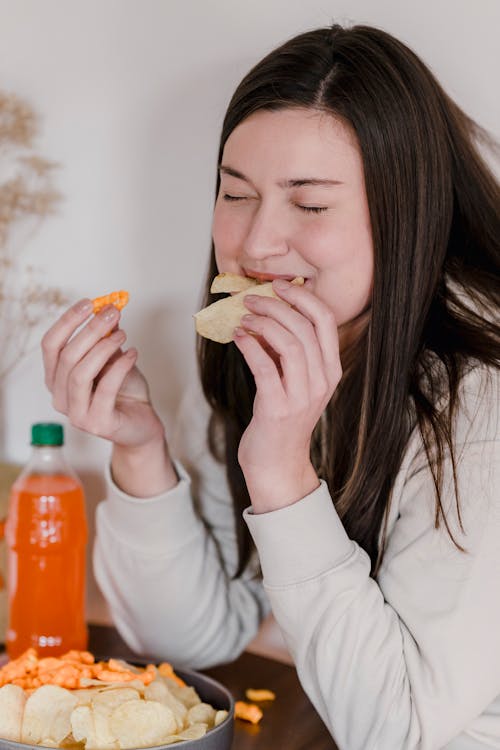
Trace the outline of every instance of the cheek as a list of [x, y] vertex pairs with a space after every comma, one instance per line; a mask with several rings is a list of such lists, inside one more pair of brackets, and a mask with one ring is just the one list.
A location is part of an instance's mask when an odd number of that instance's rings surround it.
[[235, 255], [241, 242], [244, 230], [241, 225], [241, 221], [237, 221], [233, 213], [225, 206], [217, 203], [214, 211], [212, 225], [212, 238], [215, 246], [216, 258], [227, 258]]
[[339, 221], [333, 222], [329, 219], [314, 221], [295, 236], [296, 247], [306, 262], [316, 269], [318, 274], [325, 270], [332, 269], [338, 269], [344, 265], [352, 255], [353, 240], [347, 227], [343, 227]]
[[216, 247], [221, 244], [222, 239], [224, 235], [224, 225], [221, 210], [217, 201], [213, 214], [212, 221], [212, 238], [214, 243]]
[[373, 274], [373, 254], [371, 234], [369, 228], [361, 224], [344, 223], [338, 221], [334, 231], [322, 231], [320, 226], [309, 233], [308, 241], [303, 246], [303, 256], [315, 270], [314, 291], [318, 297], [333, 309], [339, 324], [345, 323], [358, 315], [366, 306], [370, 297]]

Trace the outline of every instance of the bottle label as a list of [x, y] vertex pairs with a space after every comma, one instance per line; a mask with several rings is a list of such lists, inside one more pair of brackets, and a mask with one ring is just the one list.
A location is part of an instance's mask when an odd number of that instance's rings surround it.
[[39, 635], [37, 638], [38, 646], [41, 648], [61, 646], [62, 642], [62, 636], [53, 636]]
[[[42, 635], [32, 634], [30, 638], [31, 643], [30, 644], [31, 647], [48, 648], [61, 646], [63, 639], [60, 635]], [[13, 629], [8, 629], [7, 634], [7, 642], [15, 642], [18, 636], [17, 632]]]

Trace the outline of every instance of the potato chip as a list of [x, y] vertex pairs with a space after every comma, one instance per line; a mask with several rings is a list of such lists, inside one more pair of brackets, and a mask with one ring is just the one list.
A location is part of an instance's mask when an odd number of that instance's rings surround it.
[[210, 290], [211, 293], [227, 293], [243, 291], [257, 285], [259, 283], [256, 279], [242, 276], [230, 273], [222, 273], [213, 278]]
[[169, 735], [166, 737], [162, 739], [162, 745], [168, 745], [178, 743], [183, 741], [182, 738], [177, 734], [173, 734], [175, 735]]
[[234, 329], [238, 326], [243, 315], [249, 313], [243, 302], [245, 296], [250, 293], [265, 296], [276, 297], [271, 283], [266, 283], [238, 293], [233, 296], [216, 301], [195, 314], [196, 331], [204, 337], [220, 343], [228, 343], [233, 340]]
[[176, 684], [182, 687], [187, 685], [175, 672], [172, 666], [169, 662], [162, 662], [157, 669], [156, 676], [160, 675], [162, 677], [167, 677]]
[[90, 689], [87, 688], [83, 689], [75, 689], [70, 692], [76, 697], [78, 702], [77, 705], [90, 705], [92, 695], [94, 691]]
[[97, 750], [98, 746], [96, 737], [94, 717], [93, 711], [91, 707], [86, 705], [79, 705], [71, 712], [71, 728], [72, 734], [76, 742], [85, 742], [86, 750]]
[[111, 715], [116, 708], [123, 703], [133, 700], [139, 701], [141, 698], [140, 694], [136, 689], [128, 688], [109, 689], [103, 690], [94, 689], [90, 691], [92, 694], [90, 707], [93, 715], [94, 729], [96, 746], [101, 750], [119, 750], [120, 746], [116, 736], [111, 730], [110, 725]]
[[114, 710], [110, 718], [110, 729], [117, 738], [122, 749], [148, 747], [161, 744], [163, 738], [176, 732], [177, 726], [173, 712], [166, 706], [155, 701], [142, 700], [140, 701], [127, 701]]
[[78, 698], [68, 690], [54, 685], [46, 685], [39, 688], [29, 696], [25, 705], [21, 736], [23, 742], [30, 744], [36, 744], [45, 739], [52, 740], [58, 744], [62, 742], [72, 731], [71, 722], [71, 715], [78, 702]]
[[183, 740], [194, 740], [199, 739], [205, 735], [207, 731], [208, 727], [205, 723], [198, 723], [192, 725], [179, 733], [178, 737]]
[[26, 697], [23, 689], [19, 686], [11, 684], [7, 684], [0, 688], [0, 736], [1, 738], [19, 742], [21, 738], [23, 715], [26, 701]]
[[220, 725], [229, 716], [229, 712], [226, 710], [217, 710], [215, 715], [214, 722], [214, 727], [216, 727]]
[[189, 709], [187, 716], [187, 721], [190, 726], [199, 723], [204, 723], [211, 727], [214, 723], [216, 711], [211, 705], [202, 702]]
[[171, 693], [164, 680], [157, 679], [151, 683], [146, 689], [144, 695], [147, 700], [154, 700], [167, 706], [172, 710], [177, 723], [177, 731], [181, 730], [185, 727], [188, 711], [187, 707]]
[[93, 706], [100, 705], [106, 706], [109, 708], [110, 712], [123, 703], [130, 700], [139, 700], [141, 696], [139, 691], [136, 689], [127, 687], [102, 690], [90, 690], [89, 693], [91, 694], [90, 701]]
[[[111, 716], [114, 710], [111, 706], [104, 704], [92, 704], [91, 708], [93, 715], [95, 733], [96, 745], [99, 750], [120, 750], [120, 744], [115, 734], [111, 728]], [[88, 743], [86, 747], [88, 748]]]
[[145, 689], [144, 683], [139, 680], [132, 680], [127, 682], [98, 680], [83, 678], [80, 680], [82, 687], [87, 688], [94, 687], [100, 690], [112, 690], [118, 688], [133, 688], [138, 691], [143, 693]]
[[189, 709], [197, 704], [201, 703], [201, 700], [194, 688], [190, 686], [180, 687], [168, 678], [162, 678], [165, 680], [170, 691], [185, 707]]
[[168, 745], [188, 740], [194, 740], [199, 739], [205, 735], [207, 731], [207, 725], [202, 723], [190, 726], [178, 734], [170, 735], [162, 739], [162, 745]]
[[[242, 316], [250, 312], [244, 303], [244, 297], [249, 294], [272, 297], [277, 297], [270, 282], [266, 282], [237, 293], [233, 296], [219, 300], [204, 308], [194, 315], [196, 330], [201, 336], [220, 343], [229, 343], [233, 338], [235, 328], [239, 326]], [[295, 278], [292, 283], [297, 284], [304, 284], [304, 278]]]

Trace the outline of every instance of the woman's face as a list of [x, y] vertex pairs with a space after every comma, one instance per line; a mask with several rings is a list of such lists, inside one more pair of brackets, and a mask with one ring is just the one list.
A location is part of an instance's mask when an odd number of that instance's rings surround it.
[[237, 126], [226, 141], [220, 171], [221, 183], [213, 217], [213, 236], [218, 270], [254, 277], [263, 280], [304, 276], [307, 287], [334, 311], [338, 326], [355, 319], [369, 304], [373, 274], [373, 248], [361, 157], [355, 138], [350, 131], [332, 116], [312, 110], [291, 108], [274, 112], [260, 111], [250, 116]]

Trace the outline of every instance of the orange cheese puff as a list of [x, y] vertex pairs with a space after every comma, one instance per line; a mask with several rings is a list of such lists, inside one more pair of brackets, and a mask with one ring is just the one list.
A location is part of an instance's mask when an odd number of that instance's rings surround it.
[[183, 688], [187, 684], [175, 673], [171, 664], [167, 662], [162, 662], [158, 667], [159, 674], [163, 677], [167, 677], [173, 680], [178, 685]]
[[29, 648], [16, 659], [10, 661], [0, 669], [0, 686], [2, 686], [17, 679], [22, 680], [28, 675], [35, 672], [37, 670], [38, 660], [37, 654], [35, 649]]
[[262, 718], [263, 714], [262, 710], [257, 705], [240, 701], [235, 701], [235, 717], [255, 724], [259, 723]]
[[93, 301], [93, 313], [96, 314], [106, 305], [111, 304], [115, 306], [120, 311], [128, 303], [129, 297], [129, 293], [123, 289], [103, 296], [94, 298]]
[[85, 664], [94, 664], [95, 660], [94, 656], [90, 652], [86, 651], [70, 650], [61, 657], [62, 660], [67, 661], [72, 661], [79, 662]]
[[267, 701], [271, 701], [275, 700], [276, 696], [274, 692], [270, 690], [266, 689], [256, 689], [248, 688], [245, 692], [247, 699], [252, 702]]

